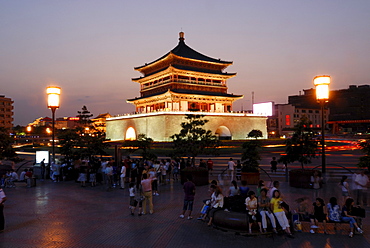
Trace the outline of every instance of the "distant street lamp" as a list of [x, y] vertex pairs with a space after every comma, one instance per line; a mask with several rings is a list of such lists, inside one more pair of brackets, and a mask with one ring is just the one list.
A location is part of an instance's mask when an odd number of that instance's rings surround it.
[[321, 135], [322, 141], [321, 139], [322, 151], [322, 172], [325, 176], [326, 171], [326, 167], [325, 146], [325, 123], [324, 116], [325, 118], [324, 112], [325, 102], [326, 104], [329, 100], [329, 85], [331, 81], [331, 80], [330, 76], [324, 75], [322, 76], [316, 76], [313, 80], [313, 82], [316, 88], [316, 98], [319, 103], [320, 103], [321, 107]]
[[51, 109], [52, 113], [52, 162], [55, 162], [55, 112], [57, 108], [59, 108], [60, 103], [59, 102], [59, 96], [62, 88], [54, 86], [49, 86], [46, 91], [48, 98], [48, 108]]

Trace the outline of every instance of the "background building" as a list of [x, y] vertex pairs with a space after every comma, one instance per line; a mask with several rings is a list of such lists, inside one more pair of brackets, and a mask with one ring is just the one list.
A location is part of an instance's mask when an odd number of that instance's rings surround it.
[[0, 127], [3, 127], [9, 130], [11, 130], [13, 127], [13, 108], [14, 110], [13, 105], [14, 102], [10, 99], [12, 98], [7, 98], [3, 95], [0, 95]]
[[[326, 128], [333, 134], [359, 134], [370, 133], [370, 112], [368, 108], [370, 105], [370, 85], [350, 85], [348, 89], [343, 89], [330, 91], [330, 98], [327, 104], [327, 108], [324, 113], [325, 117]], [[290, 135], [294, 126], [302, 115], [306, 115], [313, 123], [313, 127], [320, 131], [321, 119], [321, 111], [320, 106], [316, 100], [315, 89], [302, 90], [305, 93], [288, 97], [288, 104], [276, 104], [274, 115], [268, 121], [269, 137], [277, 137], [285, 135]]]

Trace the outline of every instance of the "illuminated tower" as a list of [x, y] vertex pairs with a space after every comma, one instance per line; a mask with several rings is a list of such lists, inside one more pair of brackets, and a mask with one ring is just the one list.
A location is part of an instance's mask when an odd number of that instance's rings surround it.
[[140, 97], [126, 101], [135, 105], [137, 113], [147, 113], [155, 111], [190, 111], [213, 112], [228, 112], [232, 111], [232, 105], [234, 101], [244, 97], [240, 95], [227, 94], [227, 85], [226, 80], [236, 75], [236, 73], [227, 73], [222, 71], [227, 67], [233, 63], [213, 58], [204, 55], [194, 50], [185, 44], [184, 33], [180, 31], [180, 36], [178, 45], [168, 53], [156, 60], [134, 69], [143, 74], [143, 77], [131, 79], [140, 84]]

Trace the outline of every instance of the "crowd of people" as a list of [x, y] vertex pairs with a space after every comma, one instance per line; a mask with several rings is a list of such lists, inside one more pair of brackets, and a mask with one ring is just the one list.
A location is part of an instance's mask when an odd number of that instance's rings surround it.
[[[319, 227], [319, 223], [322, 223], [324, 233], [327, 234], [326, 222], [341, 223], [350, 223], [350, 228], [349, 237], [353, 237], [356, 230], [360, 234], [364, 232], [361, 228], [361, 221], [364, 214], [364, 208], [355, 203], [355, 199], [350, 197], [349, 188], [346, 182], [347, 177], [343, 176], [342, 180], [337, 186], [342, 189], [343, 199], [343, 203], [342, 208], [335, 197], [331, 197], [327, 205], [321, 197], [315, 198], [314, 202], [310, 202], [308, 197], [303, 197], [296, 200], [297, 206], [291, 207], [285, 199], [279, 188], [280, 184], [277, 180], [273, 182], [273, 187], [269, 188], [264, 185], [264, 181], [261, 179], [255, 191], [249, 189], [243, 181], [240, 187], [234, 179], [229, 187], [224, 195], [221, 187], [217, 185], [217, 181], [213, 181], [210, 187], [210, 198], [203, 201], [204, 204], [200, 212], [199, 220], [206, 221], [208, 226], [211, 226], [214, 218], [215, 212], [220, 211], [238, 211], [246, 213], [248, 217], [249, 228], [249, 232], [252, 233], [252, 226], [254, 222], [258, 228], [260, 233], [266, 233], [269, 227], [273, 233], [277, 233], [277, 223], [289, 238], [294, 238], [291, 231], [291, 225], [297, 224], [292, 222], [294, 214], [297, 216], [296, 221], [305, 221], [310, 222], [310, 233], [315, 233]], [[244, 211], [240, 211], [238, 207], [232, 204], [239, 204], [233, 199], [236, 197], [244, 202]], [[355, 179], [354, 184], [356, 185], [361, 182], [360, 178]], [[355, 188], [355, 194], [358, 194]]]

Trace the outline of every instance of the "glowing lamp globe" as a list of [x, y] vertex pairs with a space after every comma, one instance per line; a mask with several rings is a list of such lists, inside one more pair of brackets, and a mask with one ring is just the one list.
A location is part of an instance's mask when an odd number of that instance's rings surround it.
[[54, 86], [49, 86], [46, 91], [48, 98], [48, 107], [49, 109], [56, 108], [54, 109], [59, 108], [59, 96], [62, 88]]
[[331, 80], [330, 76], [322, 75], [324, 76], [316, 76], [313, 80], [313, 82], [316, 88], [316, 99], [319, 101], [328, 101], [329, 99], [329, 87]]

